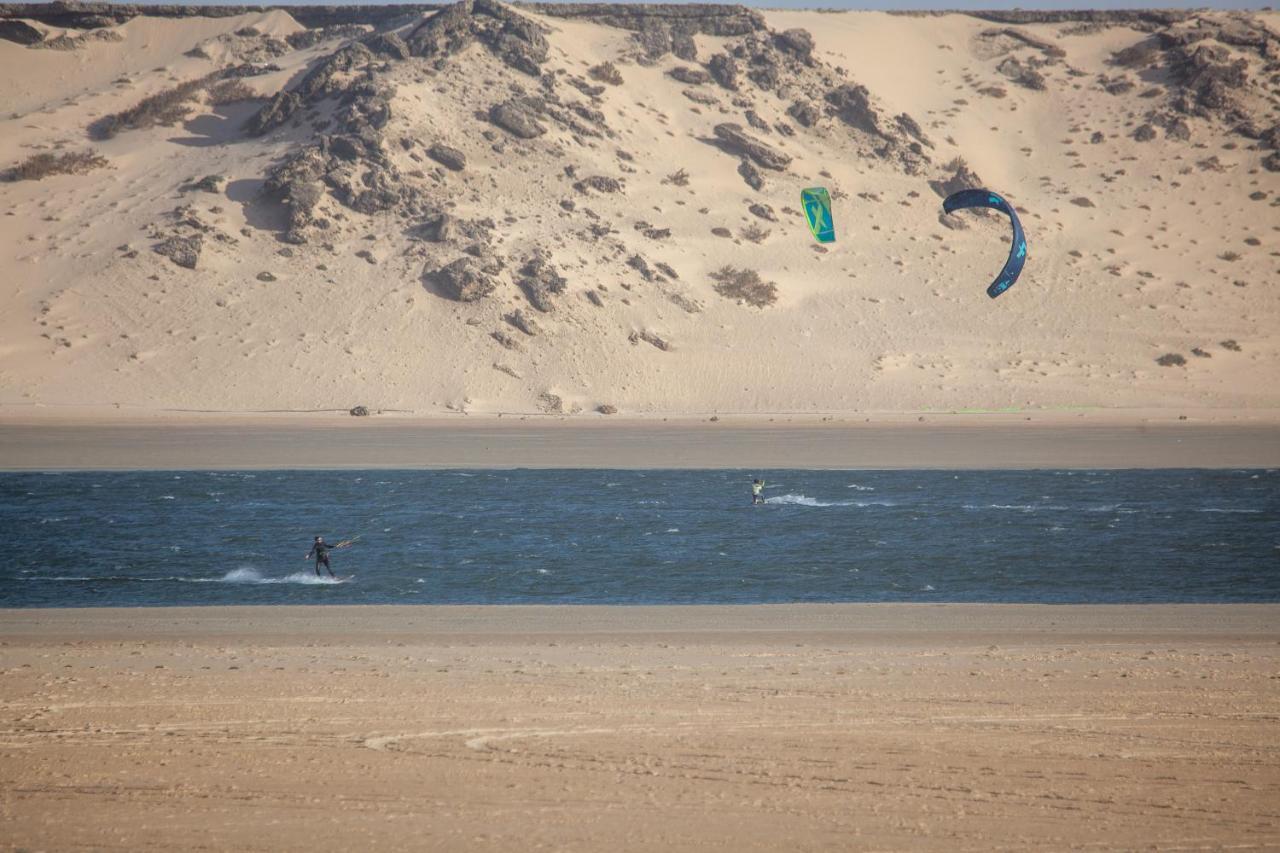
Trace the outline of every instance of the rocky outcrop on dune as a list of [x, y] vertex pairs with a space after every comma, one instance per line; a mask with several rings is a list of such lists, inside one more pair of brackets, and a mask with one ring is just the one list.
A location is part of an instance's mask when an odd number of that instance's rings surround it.
[[442, 62], [475, 42], [483, 45], [510, 66], [532, 76], [540, 75], [540, 65], [546, 58], [548, 47], [546, 40], [537, 24], [492, 0], [463, 0], [427, 18], [406, 37], [410, 55]]
[[[999, 10], [975, 11], [963, 13], [979, 19], [999, 23], [1020, 25], [1039, 24], [1082, 23], [1109, 26], [1113, 25], [1148, 30], [1166, 26], [1185, 20], [1193, 16], [1195, 12], [1176, 10]], [[945, 11], [913, 10], [909, 11], [890, 11], [889, 14], [916, 17], [939, 16], [957, 13]]]
[[715, 127], [714, 132], [722, 147], [731, 153], [749, 159], [762, 168], [778, 171], [784, 171], [791, 162], [791, 157], [772, 148], [744, 131], [740, 125], [729, 123], [723, 123]]
[[159, 4], [151, 5], [72, 2], [18, 3], [0, 4], [0, 18], [25, 18], [61, 28], [90, 29], [119, 25], [140, 16], [166, 18], [221, 18], [260, 13], [275, 8], [284, 8], [303, 26], [315, 28], [352, 24], [383, 26], [402, 20], [407, 16], [419, 16], [441, 8], [441, 4], [405, 5], [258, 6], [248, 5], [193, 5]]
[[1159, 106], [1148, 111], [1145, 122], [1165, 129], [1167, 134], [1178, 140], [1191, 137], [1190, 119], [1220, 123], [1275, 150], [1280, 132], [1269, 136], [1267, 131], [1276, 127], [1275, 115], [1280, 108], [1280, 92], [1274, 88], [1280, 66], [1280, 35], [1252, 16], [1236, 14], [1189, 16], [1173, 20], [1144, 39], [1113, 54], [1110, 62], [1116, 66], [1141, 73], [1164, 72], [1172, 83]]
[[741, 6], [698, 4], [679, 5], [673, 4], [640, 5], [597, 3], [534, 3], [525, 7], [535, 12], [552, 17], [586, 20], [591, 22], [632, 31], [637, 49], [637, 61], [649, 65], [670, 53], [686, 61], [697, 60], [697, 50], [693, 36], [700, 33], [713, 36], [732, 37], [767, 29], [764, 19], [758, 12]]
[[26, 46], [40, 43], [44, 38], [44, 33], [40, 30], [21, 20], [13, 19], [9, 20], [0, 20], [0, 40], [5, 40]]

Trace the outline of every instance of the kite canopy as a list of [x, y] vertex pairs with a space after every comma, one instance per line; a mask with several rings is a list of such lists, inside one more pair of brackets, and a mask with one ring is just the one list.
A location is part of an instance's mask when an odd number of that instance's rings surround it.
[[1026, 261], [1027, 249], [1026, 238], [1019, 220], [1012, 206], [1003, 198], [997, 194], [984, 189], [966, 189], [953, 194], [945, 199], [943, 203], [944, 211], [949, 214], [957, 210], [976, 207], [991, 208], [1005, 213], [1011, 219], [1013, 240], [1009, 256], [999, 275], [987, 288], [987, 294], [994, 299], [1010, 288], [1017, 280]]
[[835, 238], [830, 196], [825, 188], [818, 187], [803, 189], [801, 193], [801, 203], [811, 232], [818, 242], [823, 243], [833, 242]]

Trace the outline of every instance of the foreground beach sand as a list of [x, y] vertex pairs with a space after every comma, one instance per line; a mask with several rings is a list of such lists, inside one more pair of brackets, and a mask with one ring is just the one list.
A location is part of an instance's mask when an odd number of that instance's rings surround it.
[[787, 849], [1205, 849], [1280, 846], [1280, 765], [1275, 733], [1280, 707], [1280, 606], [831, 605], [667, 608], [521, 607], [348, 607], [2, 611], [0, 834], [12, 848], [227, 849]]

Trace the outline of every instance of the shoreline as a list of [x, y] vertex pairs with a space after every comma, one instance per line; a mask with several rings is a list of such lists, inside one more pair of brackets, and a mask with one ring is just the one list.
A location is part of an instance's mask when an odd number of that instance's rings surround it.
[[302, 636], [316, 630], [362, 640], [378, 640], [389, 636], [514, 638], [549, 635], [598, 637], [679, 634], [691, 639], [809, 634], [871, 640], [967, 636], [1035, 639], [1108, 636], [1127, 642], [1141, 637], [1280, 637], [1280, 603], [1102, 604], [946, 603], [894, 603], [667, 605], [223, 605], [194, 606], [0, 609], [0, 639], [28, 639], [72, 629], [90, 635], [141, 640], [205, 634], [223, 639], [239, 636], [261, 638]]
[[422, 469], [438, 468], [801, 469], [1264, 468], [1280, 466], [1280, 425], [1267, 412], [1226, 420], [1131, 413], [1083, 412], [1043, 414], [883, 414], [858, 420], [791, 416], [634, 418], [512, 418], [460, 415], [450, 418], [311, 416], [104, 418], [0, 415], [0, 471], [83, 470]]

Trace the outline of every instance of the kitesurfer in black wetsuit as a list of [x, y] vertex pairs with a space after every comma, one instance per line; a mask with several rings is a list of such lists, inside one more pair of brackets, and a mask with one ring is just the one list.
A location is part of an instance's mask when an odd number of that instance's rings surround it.
[[323, 537], [316, 535], [313, 545], [306, 558], [310, 560], [314, 554], [315, 561], [315, 572], [317, 576], [322, 576], [320, 570], [320, 566], [323, 565], [332, 578], [337, 576], [332, 572], [328, 552], [335, 547], [324, 542]]

